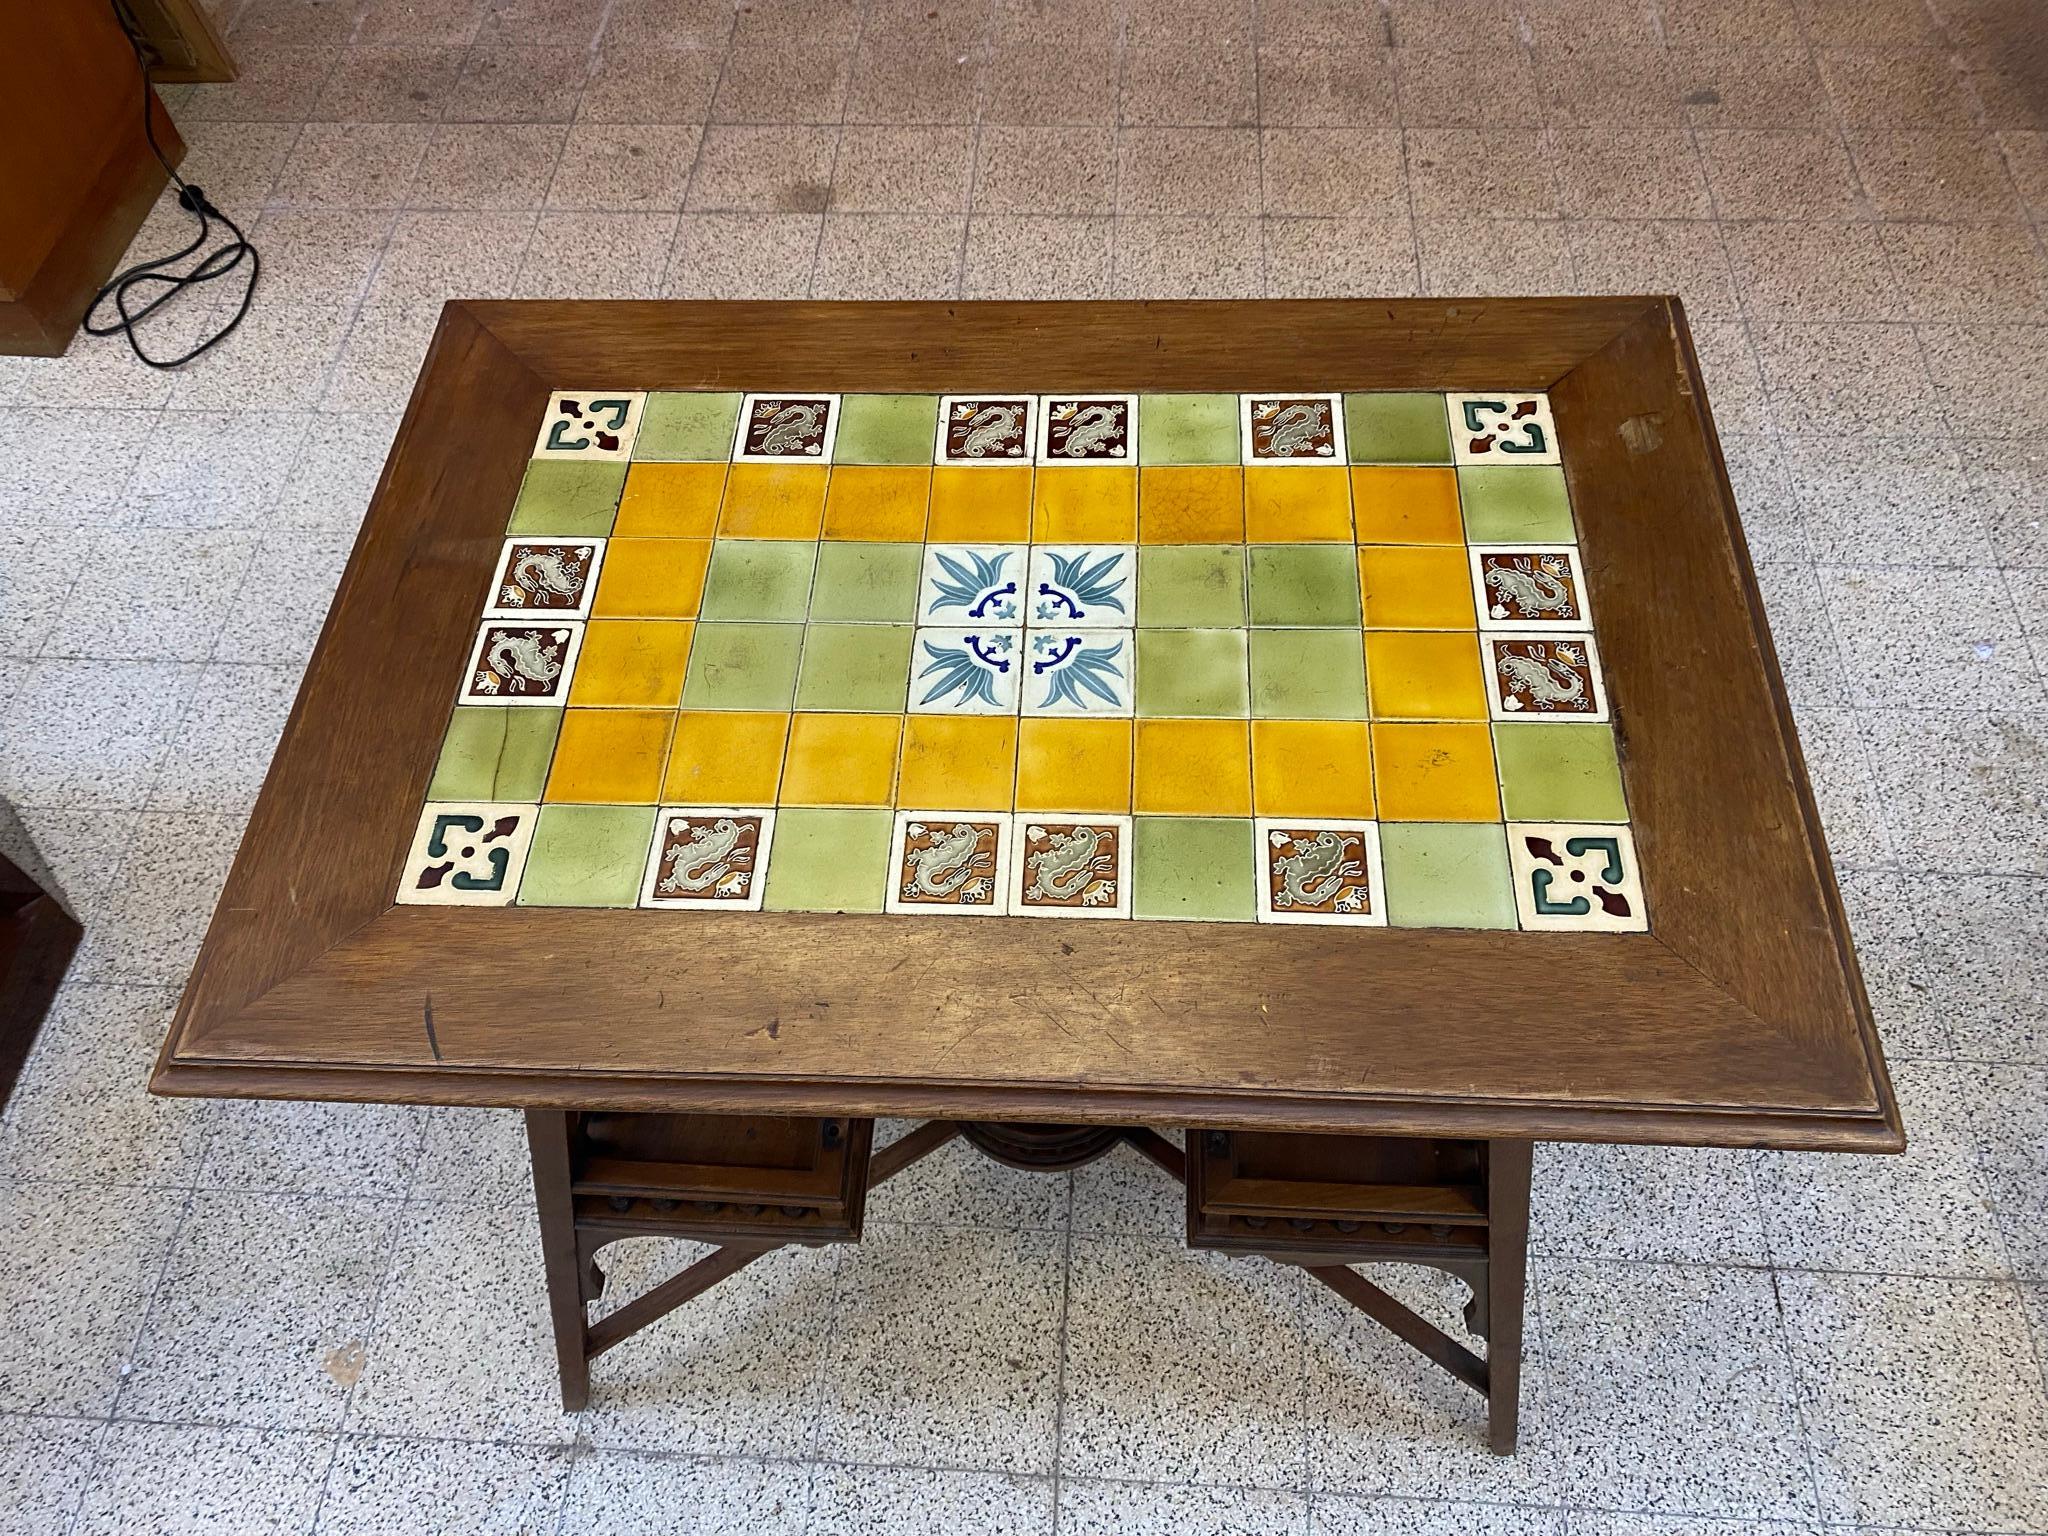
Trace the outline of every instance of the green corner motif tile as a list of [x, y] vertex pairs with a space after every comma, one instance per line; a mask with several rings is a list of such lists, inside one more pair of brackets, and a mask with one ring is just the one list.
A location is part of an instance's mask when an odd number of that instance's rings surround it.
[[704, 620], [801, 622], [807, 614], [818, 544], [799, 540], [720, 539], [713, 547], [699, 613]]
[[1388, 915], [1391, 926], [1515, 929], [1518, 923], [1504, 827], [1493, 823], [1382, 823], [1380, 829]]
[[1254, 823], [1250, 819], [1141, 816], [1134, 819], [1132, 916], [1138, 918], [1202, 921], [1256, 921], [1257, 907], [1254, 867]]
[[796, 911], [882, 912], [887, 891], [893, 816], [891, 810], [788, 807], [778, 811], [763, 903], [765, 910]]
[[1251, 547], [1249, 558], [1249, 606], [1252, 624], [1268, 626], [1355, 627], [1361, 624], [1361, 596], [1356, 552], [1349, 543], [1338, 545], [1260, 545]]
[[1236, 464], [1240, 461], [1238, 398], [1233, 394], [1164, 394], [1141, 396], [1139, 448], [1141, 465]]
[[1136, 713], [1148, 717], [1245, 717], [1249, 711], [1247, 640], [1243, 629], [1138, 630]]
[[1506, 817], [1508, 821], [1563, 821], [1622, 822], [1627, 817], [1613, 729], [1606, 723], [1539, 721], [1515, 721], [1494, 726], [1495, 746]]
[[427, 795], [428, 800], [467, 801], [540, 801], [563, 711], [545, 708], [459, 707], [454, 711]]
[[632, 456], [640, 461], [724, 461], [731, 457], [741, 399], [738, 392], [656, 393], [647, 396]]
[[899, 713], [906, 709], [914, 629], [908, 625], [813, 623], [807, 627], [794, 705], [799, 710]]
[[1245, 556], [1242, 545], [1147, 545], [1138, 550], [1139, 577], [1137, 622], [1140, 627], [1238, 627], [1246, 623]]
[[1356, 393], [1345, 396], [1346, 439], [1349, 458], [1353, 463], [1439, 465], [1452, 463], [1445, 396], [1433, 393]]
[[538, 459], [529, 463], [507, 526], [507, 534], [576, 537], [603, 537], [611, 533], [628, 466], [622, 461], [609, 462]]
[[755, 623], [699, 623], [694, 634], [682, 697], [683, 709], [782, 711], [790, 708], [805, 628], [797, 624]]
[[914, 621], [919, 577], [925, 546], [921, 544], [828, 541], [820, 545], [808, 615], [813, 620], [886, 623]]
[[849, 394], [842, 397], [833, 454], [834, 462], [850, 464], [932, 464], [935, 450], [938, 397], [933, 395]]
[[1254, 629], [1250, 637], [1251, 712], [1256, 718], [1365, 720], [1368, 714], [1363, 645], [1358, 633], [1342, 630]]
[[1482, 466], [1460, 468], [1457, 472], [1466, 536], [1472, 543], [1573, 541], [1575, 534], [1564, 473], [1557, 466]]
[[652, 806], [578, 805], [554, 804], [541, 807], [517, 900], [520, 905], [567, 907], [630, 907], [636, 904], [648, 854], [655, 812]]

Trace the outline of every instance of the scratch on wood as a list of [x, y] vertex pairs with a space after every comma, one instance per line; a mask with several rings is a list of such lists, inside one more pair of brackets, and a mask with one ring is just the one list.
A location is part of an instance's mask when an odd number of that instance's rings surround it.
[[1618, 432], [1630, 457], [1639, 457], [1655, 450], [1661, 445], [1662, 437], [1660, 429], [1661, 415], [1646, 414], [1627, 418], [1619, 424]]
[[435, 1030], [431, 999], [431, 994], [426, 994], [423, 1005], [423, 1020], [426, 1037], [434, 1060], [439, 1063], [444, 1059]]
[[779, 1040], [780, 1022], [779, 1017], [771, 1020], [767, 1023], [746, 1032], [745, 1038], [750, 1038], [764, 1034], [771, 1040]]

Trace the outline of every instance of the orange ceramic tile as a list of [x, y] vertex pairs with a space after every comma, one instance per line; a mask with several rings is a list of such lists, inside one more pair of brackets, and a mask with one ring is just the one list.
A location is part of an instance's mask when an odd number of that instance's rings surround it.
[[675, 712], [668, 710], [570, 708], [563, 714], [544, 799], [561, 803], [654, 804], [659, 797]]
[[1353, 540], [1349, 477], [1342, 466], [1307, 465], [1303, 466], [1253, 465], [1244, 470], [1246, 540], [1252, 543], [1294, 543]]
[[728, 467], [724, 462], [702, 463], [638, 462], [630, 467], [613, 530], [615, 536], [710, 538], [715, 532]]
[[1255, 813], [1261, 816], [1322, 816], [1370, 819], [1374, 813], [1369, 727], [1363, 722], [1312, 720], [1259, 720], [1252, 722], [1252, 767]]
[[707, 540], [664, 538], [613, 538], [607, 546], [592, 611], [595, 617], [632, 618], [694, 618], [698, 611], [711, 545]]
[[1365, 628], [1371, 629], [1476, 629], [1469, 561], [1463, 545], [1455, 546], [1359, 546], [1358, 553]]
[[1477, 634], [1458, 631], [1388, 631], [1370, 631], [1365, 639], [1370, 710], [1376, 719], [1451, 720], [1487, 720], [1489, 709]]
[[1350, 471], [1356, 539], [1363, 544], [1463, 544], [1464, 536], [1455, 470], [1447, 467], [1355, 466]]
[[829, 471], [823, 464], [734, 464], [728, 473], [718, 532], [727, 537], [810, 540], [819, 538]]
[[924, 540], [932, 471], [928, 466], [838, 466], [830, 472], [822, 531], [826, 539], [901, 542], [918, 542]]
[[1020, 811], [1064, 811], [1123, 814], [1130, 812], [1132, 799], [1132, 722], [1127, 719], [1094, 719], [1030, 717], [1021, 720], [1016, 788], [1016, 808]]
[[1226, 719], [1150, 719], [1137, 721], [1134, 808], [1138, 812], [1242, 817], [1251, 814], [1249, 721]]
[[694, 625], [686, 620], [593, 620], [586, 627], [569, 694], [569, 706], [644, 707], [675, 709], [680, 699]]
[[1499, 821], [1503, 817], [1489, 727], [1482, 723], [1380, 723], [1372, 725], [1373, 760], [1379, 817], [1382, 821]]
[[892, 802], [903, 717], [894, 715], [839, 713], [798, 713], [792, 717], [779, 803], [786, 805], [887, 805]]
[[679, 714], [661, 796], [664, 803], [742, 807], [774, 805], [776, 801], [789, 722], [787, 714], [732, 711], [684, 711]]
[[1184, 543], [1240, 543], [1245, 539], [1244, 471], [1235, 465], [1150, 466], [1140, 470], [1139, 542], [1149, 544]]
[[924, 537], [931, 542], [1025, 542], [1030, 536], [1030, 515], [1033, 471], [1030, 466], [955, 466], [939, 466], [931, 472], [929, 519]]
[[1031, 539], [1041, 542], [1071, 543], [1133, 543], [1137, 535], [1137, 469], [1132, 466], [1088, 466], [1041, 467], [1035, 477]]
[[1012, 806], [1017, 746], [1018, 719], [1006, 716], [914, 714], [906, 717], [897, 802], [903, 808], [986, 810], [1008, 811]]

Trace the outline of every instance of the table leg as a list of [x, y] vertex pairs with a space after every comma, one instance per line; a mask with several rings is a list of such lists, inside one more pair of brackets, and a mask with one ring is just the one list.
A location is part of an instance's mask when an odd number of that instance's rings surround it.
[[527, 1110], [526, 1119], [550, 1313], [556, 1345], [564, 1411], [578, 1412], [588, 1403], [589, 1371], [586, 1337], [586, 1299], [576, 1236], [572, 1193], [568, 1111]]
[[1490, 1448], [1499, 1455], [1514, 1454], [1518, 1434], [1533, 1143], [1525, 1140], [1495, 1140], [1488, 1143], [1489, 1254], [1487, 1268], [1487, 1392]]

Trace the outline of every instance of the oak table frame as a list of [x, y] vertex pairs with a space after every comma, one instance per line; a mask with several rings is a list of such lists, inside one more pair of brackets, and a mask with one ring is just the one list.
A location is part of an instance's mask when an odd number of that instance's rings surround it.
[[[458, 302], [447, 306], [152, 1081], [160, 1093], [526, 1107], [530, 1110], [918, 1119], [1468, 1140], [1520, 1151], [1525, 1239], [1528, 1143], [1544, 1139], [1895, 1152], [1904, 1140], [1684, 318], [1675, 299], [1622, 299], [969, 304]], [[825, 390], [1547, 390], [1562, 444], [1652, 928], [1648, 933], [1538, 933], [1135, 922], [958, 924], [858, 915], [395, 906], [392, 898], [547, 393], [575, 385], [628, 389], [798, 387]], [[1169, 1172], [1178, 1149], [1131, 1134]]]

